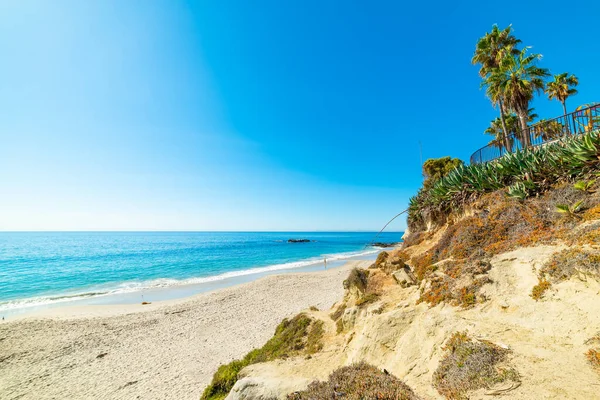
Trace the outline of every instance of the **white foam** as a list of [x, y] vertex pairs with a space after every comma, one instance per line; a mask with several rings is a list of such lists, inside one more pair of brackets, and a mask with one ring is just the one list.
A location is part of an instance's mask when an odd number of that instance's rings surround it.
[[368, 250], [333, 254], [320, 257], [316, 257], [300, 261], [228, 272], [212, 276], [181, 279], [162, 278], [153, 280], [136, 282], [137, 281], [124, 282], [112, 288], [105, 288], [79, 293], [73, 293], [51, 296], [43, 296], [9, 301], [0, 304], [0, 312], [67, 302], [89, 298], [128, 293], [151, 289], [155, 289], [186, 285], [203, 284], [256, 274], [260, 274], [282, 270], [295, 269], [323, 263], [323, 259], [326, 258], [328, 262], [344, 260], [356, 257], [364, 256], [378, 253], [382, 250], [371, 248]]

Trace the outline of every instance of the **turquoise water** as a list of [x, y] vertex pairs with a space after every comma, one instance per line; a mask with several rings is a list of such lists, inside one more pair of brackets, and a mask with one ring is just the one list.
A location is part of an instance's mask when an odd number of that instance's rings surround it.
[[[38, 233], [34, 232], [12, 233], [0, 233], [0, 312], [55, 303], [66, 303], [81, 299], [100, 298], [115, 294], [135, 293], [160, 288], [174, 288], [185, 285], [225, 281], [237, 277], [249, 277], [275, 271], [299, 269], [322, 262], [325, 257], [331, 266], [335, 261], [377, 253], [379, 249], [364, 246], [376, 235], [371, 232], [347, 233], [314, 232], [310, 233], [252, 232], [74, 232]], [[402, 233], [383, 233], [376, 240], [386, 242], [399, 241]], [[309, 243], [287, 243], [289, 238], [310, 239]]]

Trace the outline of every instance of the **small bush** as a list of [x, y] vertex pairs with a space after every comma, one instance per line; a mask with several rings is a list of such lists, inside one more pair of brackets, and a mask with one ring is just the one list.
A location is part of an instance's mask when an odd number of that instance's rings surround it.
[[302, 313], [289, 320], [285, 318], [278, 326], [273, 337], [261, 348], [252, 350], [242, 360], [235, 360], [228, 364], [220, 366], [202, 395], [201, 400], [219, 400], [225, 398], [238, 379], [239, 372], [248, 365], [301, 354], [311, 354], [322, 349], [321, 340], [323, 333], [323, 321], [314, 321]]
[[349, 289], [353, 287], [357, 288], [360, 293], [365, 293], [368, 281], [368, 272], [365, 270], [357, 268], [353, 268], [350, 273], [347, 279], [343, 283], [345, 289]]
[[319, 309], [315, 306], [310, 306], [309, 309], [311, 311], [319, 311]]
[[400, 380], [392, 375], [383, 372], [371, 365], [363, 362], [340, 368], [334, 371], [329, 377], [328, 381], [322, 382], [316, 381], [310, 384], [306, 390], [294, 393], [287, 396], [288, 400], [336, 399], [341, 398], [348, 400], [368, 400], [372, 399], [391, 400], [418, 400], [418, 398], [410, 388]]
[[447, 352], [433, 376], [434, 387], [444, 396], [449, 399], [466, 399], [468, 391], [491, 387], [492, 385], [509, 380], [518, 381], [520, 376], [513, 368], [500, 368], [499, 364], [505, 361], [508, 351], [486, 341], [475, 341], [469, 338], [466, 332], [457, 332], [452, 335], [447, 344], [443, 349]]
[[533, 287], [532, 290], [531, 297], [535, 300], [537, 301], [541, 299], [546, 291], [547, 290], [551, 287], [551, 283], [545, 279], [541, 278], [540, 277], [538, 284]]
[[412, 258], [410, 263], [418, 280], [420, 281], [424, 279], [437, 269], [433, 264], [435, 263], [433, 256], [430, 252], [426, 252]]

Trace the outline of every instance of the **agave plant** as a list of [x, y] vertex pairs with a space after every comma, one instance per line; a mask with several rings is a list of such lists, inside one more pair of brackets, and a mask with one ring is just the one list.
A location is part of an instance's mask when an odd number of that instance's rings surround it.
[[560, 213], [562, 213], [570, 217], [578, 217], [577, 213], [580, 212], [583, 204], [583, 201], [579, 201], [571, 205], [561, 204], [556, 205], [556, 211]]
[[[460, 166], [432, 184], [427, 190], [422, 190], [410, 201], [409, 221], [422, 221], [423, 211], [447, 212], [461, 207], [464, 202], [482, 193], [507, 188], [508, 196], [519, 199], [523, 199], [557, 182], [588, 176], [600, 169], [600, 131], [594, 131], [578, 136], [569, 136], [547, 145], [532, 149], [528, 148], [507, 154], [489, 163]], [[585, 183], [575, 183], [584, 190], [589, 191], [596, 181], [585, 181]], [[562, 209], [569, 210], [573, 215], [582, 207], [573, 205]]]
[[595, 185], [596, 180], [580, 180], [582, 181], [578, 181], [573, 185], [575, 189], [580, 190], [587, 193], [593, 193], [596, 191], [591, 188]]

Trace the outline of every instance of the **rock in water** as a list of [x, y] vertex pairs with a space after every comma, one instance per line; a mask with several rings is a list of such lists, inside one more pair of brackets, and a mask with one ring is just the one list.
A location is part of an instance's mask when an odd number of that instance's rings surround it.
[[311, 241], [308, 239], [288, 239], [287, 243], [306, 243]]

